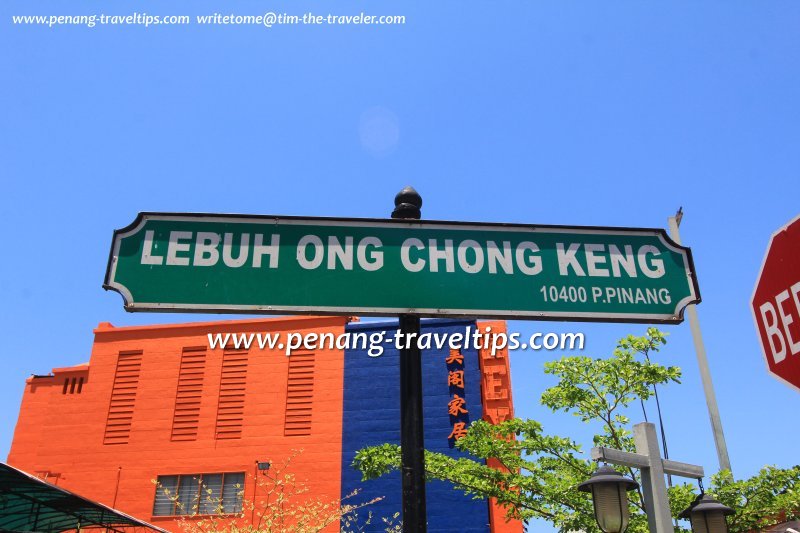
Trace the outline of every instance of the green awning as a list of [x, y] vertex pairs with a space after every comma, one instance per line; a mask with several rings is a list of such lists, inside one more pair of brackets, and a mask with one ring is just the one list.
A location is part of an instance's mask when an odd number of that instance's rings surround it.
[[137, 528], [167, 533], [167, 531], [99, 503], [89, 500], [57, 486], [53, 485], [4, 463], [0, 463], [0, 531], [17, 532], [45, 532], [49, 533], [92, 528], [103, 528], [112, 531], [124, 531]]

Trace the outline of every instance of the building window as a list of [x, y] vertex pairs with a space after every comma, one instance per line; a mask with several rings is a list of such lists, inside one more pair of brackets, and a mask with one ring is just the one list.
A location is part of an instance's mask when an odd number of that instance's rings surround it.
[[224, 514], [234, 514], [242, 512], [242, 497], [244, 489], [244, 472], [234, 473], [195, 474], [158, 476], [153, 512], [154, 516], [199, 515]]
[[62, 394], [81, 394], [85, 377], [79, 377], [65, 378], [63, 383]]

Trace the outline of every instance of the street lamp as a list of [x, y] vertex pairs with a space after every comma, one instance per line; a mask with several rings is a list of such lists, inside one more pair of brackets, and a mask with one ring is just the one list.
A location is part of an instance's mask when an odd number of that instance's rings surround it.
[[578, 485], [578, 490], [591, 493], [593, 502], [595, 517], [600, 528], [605, 533], [623, 533], [628, 526], [629, 518], [627, 491], [637, 489], [640, 485], [631, 479], [625, 477], [610, 466], [602, 465], [592, 475], [590, 479]]
[[726, 517], [728, 515], [734, 514], [734, 510], [724, 505], [707, 494], [702, 493], [694, 500], [690, 506], [679, 515], [679, 518], [689, 519], [690, 521], [693, 533], [728, 533], [728, 527]]

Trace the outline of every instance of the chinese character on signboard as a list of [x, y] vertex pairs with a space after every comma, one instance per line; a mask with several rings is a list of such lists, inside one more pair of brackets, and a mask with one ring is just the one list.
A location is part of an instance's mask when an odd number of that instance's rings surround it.
[[469, 422], [469, 412], [466, 405], [466, 401], [464, 371], [464, 358], [460, 350], [450, 350], [450, 354], [445, 360], [448, 370], [448, 376], [447, 381], [449, 392], [449, 401], [447, 406], [452, 429], [448, 439], [450, 447], [454, 447], [456, 441], [466, 435]]

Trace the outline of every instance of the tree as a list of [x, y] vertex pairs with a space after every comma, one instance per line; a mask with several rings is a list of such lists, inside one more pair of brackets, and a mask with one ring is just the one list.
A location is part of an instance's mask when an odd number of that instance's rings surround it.
[[[427, 478], [451, 481], [456, 488], [477, 498], [495, 498], [507, 511], [507, 517], [520, 519], [543, 518], [562, 531], [599, 531], [593, 517], [592, 503], [588, 494], [576, 490], [577, 484], [588, 479], [596, 466], [583, 453], [580, 444], [569, 438], [545, 433], [541, 424], [533, 420], [514, 419], [495, 425], [480, 420], [471, 424], [467, 435], [457, 441], [457, 447], [475, 457], [455, 459], [443, 454], [425, 452]], [[610, 358], [568, 357], [545, 364], [545, 372], [558, 378], [557, 384], [545, 390], [540, 402], [551, 410], [569, 412], [585, 423], [594, 425], [597, 429], [592, 445], [634, 451], [634, 446], [629, 418], [625, 413], [632, 404], [645, 402], [654, 394], [655, 386], [680, 382], [680, 368], [662, 366], [651, 361], [650, 356], [666, 343], [665, 334], [650, 327], [644, 337], [629, 336], [621, 339]], [[710, 492], [738, 512], [730, 522], [732, 533], [743, 532], [800, 516], [800, 467], [785, 469], [765, 467], [756, 477], [736, 482], [727, 470], [713, 476]], [[400, 450], [398, 446], [385, 444], [360, 450], [353, 464], [367, 480], [400, 467]], [[631, 533], [648, 531], [641, 492], [634, 492], [630, 494]], [[696, 493], [690, 485], [678, 485], [669, 490], [673, 516], [689, 505]], [[499, 470], [486, 466], [484, 460], [497, 459], [503, 468]], [[639, 471], [625, 468], [625, 474], [639, 481]]]
[[[256, 489], [252, 499], [244, 499], [244, 487], [237, 487], [242, 504], [240, 512], [232, 513], [226, 512], [220, 499], [214, 497], [214, 490], [201, 485], [198, 500], [194, 502], [192, 509], [183, 509], [178, 495], [162, 487], [158, 487], [181, 508], [180, 526], [185, 533], [317, 533], [334, 524], [342, 522], [342, 532], [357, 532], [374, 519], [369, 512], [363, 522], [358, 515], [358, 511], [380, 500], [379, 498], [359, 503], [350, 503], [358, 492], [354, 492], [342, 499], [325, 499], [308, 495], [309, 490], [306, 484], [297, 480], [290, 467], [292, 460], [302, 451], [294, 451], [290, 456], [256, 476]], [[388, 531], [397, 531], [392, 519], [384, 519]], [[214, 509], [210, 514], [197, 517], [198, 509]]]

